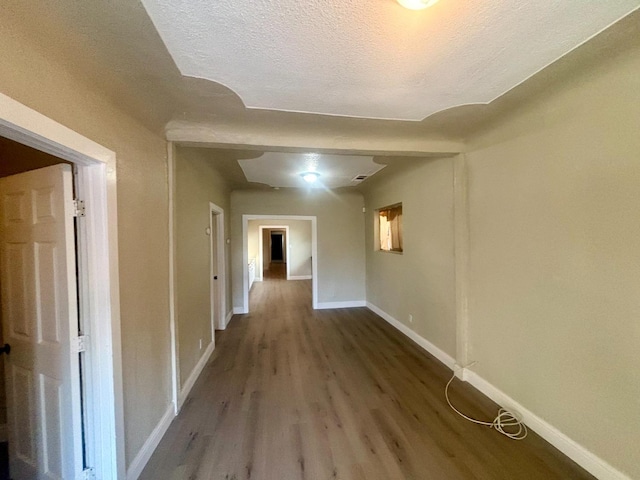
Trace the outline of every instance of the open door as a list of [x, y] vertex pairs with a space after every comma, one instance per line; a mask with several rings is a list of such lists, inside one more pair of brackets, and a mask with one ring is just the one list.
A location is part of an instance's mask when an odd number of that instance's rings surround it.
[[211, 217], [210, 222], [211, 227], [210, 244], [210, 252], [211, 302], [211, 341], [215, 343], [215, 329], [221, 324], [220, 313], [220, 276], [218, 262], [218, 229], [217, 214], [213, 210], [209, 212]]
[[49, 167], [0, 179], [0, 255], [2, 316], [4, 340], [12, 348], [6, 358], [5, 372], [7, 389], [10, 471], [13, 480], [40, 479], [79, 479], [83, 469], [79, 363], [78, 349], [71, 346], [77, 341], [78, 322], [72, 174], [70, 165], [55, 165]]
[[211, 314], [212, 342], [215, 336], [215, 329], [224, 330], [226, 327], [226, 304], [225, 300], [226, 292], [225, 284], [226, 280], [225, 259], [224, 220], [224, 210], [215, 204], [210, 203], [210, 261], [211, 293]]

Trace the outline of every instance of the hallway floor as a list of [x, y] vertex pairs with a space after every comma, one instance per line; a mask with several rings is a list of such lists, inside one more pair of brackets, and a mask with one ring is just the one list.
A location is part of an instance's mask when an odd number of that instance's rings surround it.
[[271, 262], [268, 267], [264, 270], [263, 275], [264, 280], [275, 280], [277, 279], [282, 280], [286, 280], [286, 263], [280, 262]]
[[[235, 316], [226, 331], [217, 333], [216, 350], [185, 404], [143, 472], [141, 479], [287, 480], [292, 479], [322, 480], [479, 479], [588, 479], [592, 477], [532, 432], [524, 441], [513, 441], [489, 428], [472, 424], [459, 417], [446, 405], [443, 390], [452, 372], [366, 308], [311, 311], [311, 281], [266, 280], [255, 284], [251, 292], [250, 314]], [[496, 405], [468, 385], [455, 381], [451, 390], [452, 401], [468, 415], [491, 420], [497, 412]]]

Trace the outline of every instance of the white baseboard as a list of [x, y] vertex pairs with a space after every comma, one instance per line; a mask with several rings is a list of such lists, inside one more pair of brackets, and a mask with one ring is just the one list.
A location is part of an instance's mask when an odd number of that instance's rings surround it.
[[158, 423], [132, 462], [127, 470], [126, 477], [127, 480], [137, 480], [166, 432], [175, 416], [173, 403], [172, 403]]
[[[583, 468], [600, 480], [633, 480], [629, 476], [620, 471], [579, 444], [497, 388], [469, 369], [464, 369], [462, 378], [499, 405], [520, 414], [525, 424], [552, 445]], [[318, 308], [344, 308], [366, 306], [452, 370], [456, 361], [452, 357], [378, 307], [368, 302], [353, 301], [351, 302], [330, 302], [318, 304]], [[174, 418], [174, 408], [171, 404], [166, 412], [128, 468], [126, 476], [127, 480], [137, 480]], [[180, 403], [182, 404], [212, 353], [214, 345], [212, 342], [187, 381], [180, 395]], [[236, 306], [227, 317], [228, 320], [238, 310], [244, 310]], [[0, 425], [0, 435], [6, 434], [6, 425]]]
[[366, 301], [352, 301], [330, 302], [318, 302], [315, 307], [315, 309], [336, 309], [347, 308], [362, 307], [366, 306]]
[[[500, 406], [520, 414], [525, 425], [535, 432], [560, 451], [590, 473], [600, 480], [632, 480], [629, 476], [621, 472], [573, 440], [553, 426], [526, 408], [468, 368], [458, 370], [458, 377], [469, 383]], [[381, 317], [439, 360], [446, 366], [453, 370], [456, 360], [406, 326], [373, 304], [367, 302], [367, 307]]]
[[244, 314], [249, 313], [242, 307], [233, 307], [232, 315], [233, 314]]
[[178, 395], [178, 412], [180, 410], [195, 383], [215, 349], [215, 342], [210, 342], [205, 351], [184, 384]]
[[446, 366], [453, 371], [455, 359], [439, 348], [381, 309], [367, 301], [366, 306], [371, 310], [412, 340], [429, 353], [435, 357]]
[[0, 443], [3, 443], [8, 442], [8, 425], [6, 424], [0, 424]]
[[307, 280], [312, 279], [312, 275], [304, 275], [300, 276], [289, 276], [288, 280]]
[[224, 327], [222, 329], [224, 331], [229, 324], [232, 318], [234, 313], [233, 310], [232, 310], [227, 313], [224, 323]]
[[464, 376], [468, 382], [485, 395], [501, 406], [520, 414], [525, 425], [535, 432], [564, 454], [597, 478], [601, 480], [631, 480], [631, 478], [618, 470], [582, 446], [550, 424], [523, 406], [503, 392], [485, 380], [476, 373], [467, 369]]

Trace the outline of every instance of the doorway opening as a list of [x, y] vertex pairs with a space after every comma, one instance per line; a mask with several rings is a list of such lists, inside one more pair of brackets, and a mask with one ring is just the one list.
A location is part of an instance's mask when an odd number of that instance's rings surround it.
[[[73, 164], [61, 168], [69, 173], [62, 174], [63, 182], [71, 182], [71, 167], [75, 172], [75, 196], [84, 201], [84, 217], [78, 222], [74, 242], [73, 227], [71, 225], [71, 251], [77, 250], [77, 271], [71, 272], [79, 281], [67, 282], [78, 295], [75, 303], [69, 298], [68, 305], [82, 313], [80, 318], [88, 320], [72, 330], [68, 339], [71, 346], [61, 358], [80, 368], [79, 361], [82, 356], [83, 382], [78, 377], [72, 384], [73, 388], [84, 393], [85, 416], [72, 415], [58, 423], [71, 430], [74, 442], [80, 444], [79, 460], [72, 460], [72, 468], [68, 468], [68, 451], [63, 449], [58, 463], [74, 473], [73, 478], [78, 478], [82, 475], [103, 478], [124, 478], [125, 465], [124, 461], [121, 358], [119, 302], [115, 176], [116, 172], [115, 153], [0, 93], [0, 136], [27, 148], [56, 157], [56, 163]], [[49, 428], [53, 418], [46, 415], [44, 423], [41, 414], [36, 430], [38, 437], [29, 439], [33, 446], [42, 442], [55, 442], [55, 431]], [[43, 391], [53, 392], [56, 383], [39, 381], [41, 398]], [[40, 206], [53, 205], [43, 188], [36, 195], [43, 198]], [[44, 475], [45, 459], [36, 455], [38, 474]], [[32, 282], [37, 285], [43, 278], [41, 270], [36, 270]], [[20, 408], [24, 421], [33, 413], [31, 408]], [[51, 331], [41, 328], [37, 335], [51, 335]], [[29, 382], [23, 391], [33, 393]], [[16, 356], [20, 354], [17, 348], [10, 352]], [[44, 298], [41, 305], [51, 305]], [[79, 413], [79, 405], [71, 410]], [[63, 207], [69, 211], [70, 203]], [[9, 425], [9, 438], [13, 434]], [[75, 421], [68, 419], [75, 416]]]
[[317, 269], [317, 221], [315, 216], [283, 215], [243, 215], [243, 311], [238, 313], [249, 313], [249, 293], [254, 281], [263, 281], [273, 275], [283, 280], [311, 280], [312, 307], [317, 309], [318, 282], [316, 273]]
[[2, 139], [3, 166], [28, 170], [8, 175], [4, 171], [0, 183], [0, 277], [2, 308], [2, 325], [6, 387], [6, 419], [10, 475], [17, 479], [36, 478], [46, 473], [56, 478], [72, 478], [89, 467], [86, 447], [86, 392], [82, 391], [83, 380], [80, 374], [86, 364], [85, 352], [74, 345], [73, 338], [81, 338], [84, 321], [80, 314], [81, 304], [78, 288], [82, 281], [82, 272], [76, 268], [79, 238], [76, 232], [76, 214], [73, 210], [73, 177], [71, 165], [55, 158], [47, 159], [50, 166], [29, 169], [29, 151], [14, 157], [18, 144]]
[[225, 250], [224, 227], [224, 210], [220, 207], [210, 202], [209, 204], [210, 212], [210, 250], [211, 254], [210, 273], [211, 282], [210, 286], [211, 292], [211, 319], [212, 341], [214, 341], [215, 330], [224, 330], [226, 327], [226, 273]]
[[286, 263], [285, 248], [286, 235], [284, 231], [274, 230], [270, 230], [270, 263]]
[[[256, 261], [258, 270], [256, 280], [262, 281], [266, 278], [279, 278], [290, 280], [290, 251], [291, 245], [289, 225], [258, 225], [258, 254]], [[258, 221], [249, 221], [249, 230], [253, 225]], [[308, 249], [310, 258], [310, 243]], [[310, 223], [309, 225], [309, 239], [310, 237]]]
[[[21, 357], [27, 359], [25, 355], [31, 355], [31, 343], [27, 340], [25, 348], [17, 344], [30, 336], [25, 333], [20, 334], [16, 342], [15, 333], [16, 328], [11, 326], [22, 316], [19, 312], [22, 308], [17, 301], [23, 295], [18, 293], [19, 285], [8, 285], [9, 281], [13, 283], [20, 272], [15, 256], [17, 248], [24, 253], [27, 249], [14, 238], [6, 242], [8, 249], [1, 248], [2, 277], [0, 284], [3, 293], [0, 297], [1, 309], [4, 313], [0, 327], [0, 345], [13, 346], [14, 355], [10, 357], [10, 351], [4, 351], [0, 359], [0, 479], [11, 479], [9, 464], [13, 464], [11, 471], [12, 476], [19, 475], [24, 468], [20, 468], [18, 441], [33, 443], [37, 441], [32, 430], [26, 428], [16, 432], [16, 427], [24, 428], [15, 421], [16, 411], [16, 400], [20, 392], [22, 384], [15, 375], [19, 372], [25, 375], [30, 369], [18, 370]], [[72, 163], [34, 149], [5, 137], [0, 137], [0, 179], [4, 198], [0, 200], [4, 207], [0, 215], [4, 220], [2, 224], [3, 236], [9, 235], [4, 226], [10, 219], [4, 217], [17, 217], [16, 207], [6, 200], [14, 196], [7, 190], [25, 177], [25, 173], [62, 163], [67, 164], [67, 169], [71, 171]], [[30, 409], [30, 405], [20, 405], [20, 408]], [[18, 365], [14, 366], [13, 358], [18, 359]], [[78, 314], [78, 328], [81, 321]], [[74, 244], [78, 236], [74, 234]], [[16, 439], [18, 435], [25, 438]], [[74, 182], [69, 187], [74, 188]], [[8, 377], [5, 383], [5, 373]], [[11, 222], [16, 223], [17, 218]]]

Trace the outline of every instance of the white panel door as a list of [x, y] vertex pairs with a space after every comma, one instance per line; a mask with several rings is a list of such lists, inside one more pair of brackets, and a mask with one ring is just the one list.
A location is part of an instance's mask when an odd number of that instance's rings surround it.
[[40, 479], [77, 479], [82, 470], [82, 445], [78, 354], [72, 352], [71, 343], [77, 335], [77, 302], [71, 166], [61, 164], [0, 179], [0, 279], [4, 343], [11, 344], [11, 352], [5, 359], [9, 437], [10, 473], [13, 480]]

